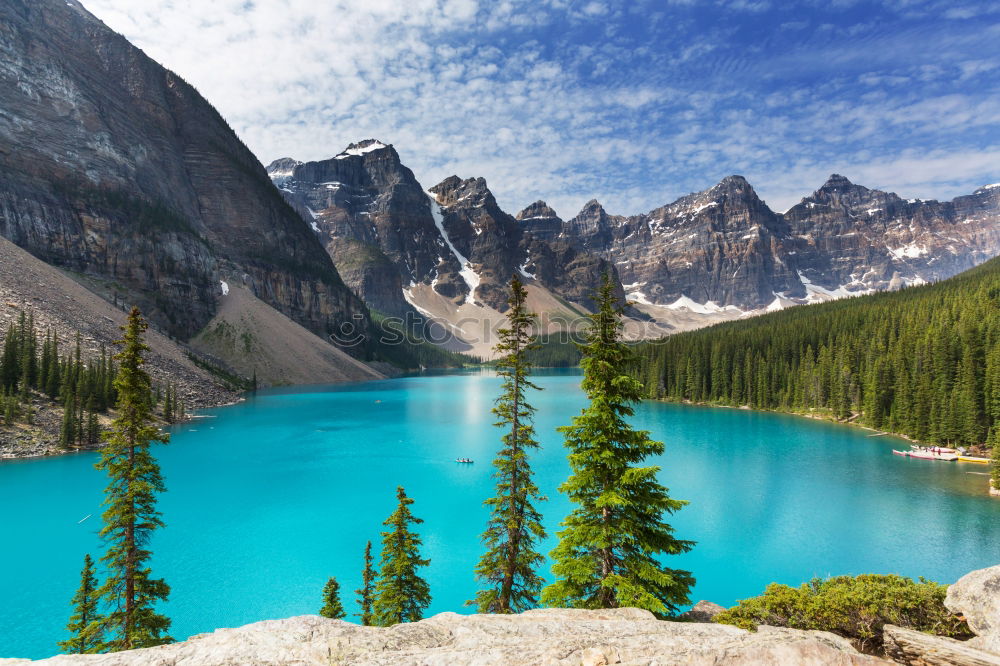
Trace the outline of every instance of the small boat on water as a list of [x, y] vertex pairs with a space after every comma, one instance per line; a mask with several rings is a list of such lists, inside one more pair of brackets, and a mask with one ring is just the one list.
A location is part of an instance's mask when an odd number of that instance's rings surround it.
[[959, 462], [964, 462], [982, 464], [989, 464], [991, 459], [987, 458], [974, 456], [960, 455], [959, 454], [958, 459]]
[[907, 457], [911, 457], [921, 459], [947, 461], [955, 461], [959, 459], [958, 455], [954, 453], [941, 452], [934, 449], [921, 449], [917, 447], [913, 447], [910, 451], [893, 450], [893, 454]]
[[472, 459], [468, 458], [459, 458], [454, 461], [457, 463], [471, 464], [475, 462]]

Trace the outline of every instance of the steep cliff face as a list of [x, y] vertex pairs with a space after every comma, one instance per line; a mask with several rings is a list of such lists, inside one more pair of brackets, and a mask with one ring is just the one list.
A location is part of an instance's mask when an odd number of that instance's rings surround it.
[[[451, 176], [429, 190], [440, 207], [443, 227], [457, 256], [467, 258], [471, 268], [459, 276], [465, 283], [467, 298], [499, 311], [505, 310], [508, 295], [507, 285], [512, 277], [518, 274], [518, 267], [523, 263], [524, 253], [520, 246], [521, 232], [516, 220], [512, 216], [501, 210], [483, 178], [460, 179], [456, 176]], [[443, 280], [455, 277], [442, 276]]]
[[1000, 186], [987, 187], [949, 202], [926, 200], [904, 200], [895, 195], [854, 184], [842, 176], [833, 174], [821, 188], [785, 213], [791, 237], [789, 249], [796, 254], [796, 265], [806, 282], [827, 289], [854, 292], [894, 288], [947, 278], [995, 256], [1000, 250]]
[[222, 296], [222, 281], [243, 283], [259, 298], [319, 335], [356, 316], [363, 326], [367, 313], [363, 303], [346, 288], [315, 235], [275, 190], [262, 166], [210, 105], [193, 88], [98, 21], [74, 0], [9, 0], [0, 5], [0, 219], [0, 233], [47, 262], [90, 276], [98, 291], [139, 304], [149, 317], [177, 337], [189, 339], [211, 319]]
[[628, 217], [608, 215], [598, 202], [590, 201], [577, 216], [564, 223], [561, 237], [614, 262], [632, 299], [640, 303], [674, 304], [686, 298], [701, 303], [711, 301], [721, 306], [732, 304], [757, 306], [772, 301], [774, 286], [787, 291], [797, 279], [781, 257], [785, 227], [781, 219], [760, 200], [744, 178], [731, 176], [709, 190], [687, 196], [647, 214]]
[[783, 215], [770, 210], [744, 178], [731, 175], [712, 188], [685, 197], [644, 215], [610, 216], [597, 201], [589, 201], [577, 216], [565, 222], [540, 201], [517, 215], [527, 231], [542, 237], [560, 239], [582, 250], [594, 252], [615, 264], [631, 299], [642, 305], [660, 308], [653, 316], [670, 318], [669, 310], [733, 318], [747, 313], [944, 279], [1000, 253], [1000, 186], [988, 186], [950, 202], [903, 200], [898, 196], [852, 184], [842, 176], [834, 175], [818, 190]]
[[[274, 162], [266, 168], [284, 196], [311, 224], [349, 286], [372, 307], [388, 314], [400, 315], [408, 308], [403, 296], [403, 286], [412, 282], [430, 281], [440, 263], [448, 263], [448, 254], [432, 216], [430, 200], [392, 146], [370, 139], [349, 146], [345, 151], [328, 160], [302, 163], [286, 158]], [[458, 266], [446, 265], [447, 270], [458, 270]]]
[[[448, 320], [482, 315], [486, 321], [506, 309], [506, 284], [516, 275], [559, 299], [586, 306], [603, 270], [615, 271], [608, 261], [556, 237], [561, 221], [547, 208], [556, 225], [554, 234], [526, 233], [526, 226], [500, 208], [484, 179], [451, 177], [425, 191], [391, 145], [370, 139], [353, 144], [330, 160], [302, 163], [286, 157], [269, 164], [267, 171], [289, 203], [312, 224], [347, 283], [372, 307], [388, 314], [401, 315], [408, 310]], [[471, 314], [478, 308], [490, 311]]]

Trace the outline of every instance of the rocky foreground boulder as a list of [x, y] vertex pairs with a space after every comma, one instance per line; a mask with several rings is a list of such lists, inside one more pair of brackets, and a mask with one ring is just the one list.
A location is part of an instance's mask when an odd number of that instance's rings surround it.
[[886, 624], [884, 631], [884, 642], [887, 654], [898, 663], [914, 666], [1000, 666], [1000, 565], [970, 572], [948, 588], [945, 605], [951, 612], [963, 616], [976, 637], [962, 642], [948, 638], [930, 635]]
[[35, 662], [19, 659], [0, 659], [0, 666], [39, 664], [78, 666], [302, 666], [342, 664], [384, 666], [478, 666], [520, 664], [594, 666], [618, 664], [659, 666], [678, 665], [869, 665], [899, 663], [914, 666], [1000, 666], [1000, 565], [969, 573], [949, 588], [945, 603], [950, 610], [965, 617], [977, 638], [963, 642], [888, 625], [883, 632], [889, 661], [856, 651], [848, 640], [832, 633], [762, 626], [755, 632], [700, 620], [713, 617], [721, 607], [702, 601], [686, 614], [685, 621], [660, 621], [647, 611], [632, 608], [608, 610], [536, 609], [517, 615], [463, 615], [447, 612], [418, 622], [387, 627], [368, 627], [311, 615], [259, 622], [235, 629], [222, 629], [171, 645], [104, 655], [62, 655]]
[[945, 601], [945, 606], [954, 613], [963, 615], [970, 627], [977, 637], [967, 641], [969, 645], [997, 655], [997, 662], [1000, 663], [1000, 565], [971, 572], [949, 587]]
[[556, 609], [543, 609], [512, 616], [443, 613], [422, 621], [385, 628], [364, 627], [342, 621], [310, 616], [260, 622], [236, 629], [223, 629], [168, 646], [106, 655], [60, 656], [38, 662], [0, 660], [2, 666], [14, 664], [169, 666], [293, 664], [297, 666], [341, 664], [438, 666], [531, 664], [597, 666], [609, 664], [722, 664], [871, 665], [888, 663], [857, 652], [846, 640], [829, 633], [768, 628], [752, 633], [727, 625], [660, 621], [647, 611], [631, 609], [600, 611]]

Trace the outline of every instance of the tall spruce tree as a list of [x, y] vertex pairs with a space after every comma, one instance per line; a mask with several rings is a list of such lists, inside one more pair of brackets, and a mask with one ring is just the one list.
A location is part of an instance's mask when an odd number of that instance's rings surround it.
[[151, 407], [151, 380], [144, 368], [144, 353], [149, 349], [142, 338], [147, 326], [138, 309], [132, 307], [116, 359], [120, 362], [114, 384], [118, 396], [117, 405], [118, 415], [112, 424], [96, 467], [107, 472], [110, 482], [106, 489], [104, 524], [100, 534], [109, 547], [103, 559], [109, 576], [100, 589], [100, 595], [110, 611], [105, 623], [109, 633], [108, 646], [111, 652], [158, 645], [173, 641], [167, 633], [171, 620], [155, 611], [154, 604], [167, 599], [170, 589], [163, 579], [154, 579], [148, 563], [152, 554], [147, 548], [153, 532], [164, 524], [156, 507], [156, 494], [165, 490], [158, 464], [150, 452], [150, 443], [169, 441], [155, 425]]
[[680, 509], [687, 503], [669, 497], [667, 489], [657, 481], [658, 466], [638, 466], [646, 457], [663, 453], [663, 444], [650, 439], [648, 431], [636, 431], [625, 420], [633, 414], [633, 406], [642, 396], [642, 384], [626, 374], [636, 360], [631, 349], [621, 341], [621, 310], [610, 277], [605, 274], [596, 299], [598, 305], [582, 348], [584, 376], [581, 385], [590, 403], [569, 425], [561, 428], [569, 454], [571, 476], [560, 488], [577, 506], [563, 522], [558, 545], [551, 553], [556, 581], [543, 590], [541, 602], [550, 606], [584, 608], [639, 607], [664, 617], [688, 602], [688, 592], [694, 580], [689, 572], [667, 568], [658, 561], [658, 556], [679, 554], [692, 549], [693, 542], [676, 539], [671, 526], [663, 522], [664, 516]]
[[95, 574], [94, 563], [90, 555], [86, 554], [84, 560], [84, 566], [81, 572], [81, 583], [71, 602], [74, 610], [66, 627], [72, 637], [57, 644], [65, 653], [76, 654], [89, 654], [103, 651], [103, 617], [99, 612], [98, 582]]
[[323, 617], [335, 619], [343, 619], [346, 615], [339, 594], [339, 584], [334, 577], [330, 577], [325, 585], [322, 593], [323, 605], [319, 613]]
[[174, 419], [173, 410], [173, 402], [174, 400], [172, 387], [168, 383], [166, 390], [162, 412], [164, 421], [168, 423], [173, 423]]
[[374, 620], [373, 611], [373, 604], [375, 591], [374, 587], [376, 578], [376, 572], [373, 565], [373, 558], [371, 553], [372, 543], [368, 541], [365, 548], [363, 562], [362, 586], [354, 592], [358, 595], [357, 600], [361, 612], [356, 614], [360, 619], [363, 626], [371, 626]]
[[431, 598], [428, 583], [416, 573], [419, 568], [428, 565], [431, 560], [420, 558], [419, 549], [422, 540], [411, 529], [411, 525], [420, 524], [422, 520], [413, 516], [409, 507], [414, 501], [406, 496], [404, 488], [400, 485], [397, 489], [398, 507], [384, 523], [390, 530], [381, 533], [383, 545], [373, 607], [374, 625], [385, 626], [420, 620], [424, 609], [430, 604]]
[[492, 411], [498, 419], [495, 425], [505, 429], [502, 446], [495, 460], [496, 495], [484, 502], [492, 511], [481, 541], [488, 547], [475, 569], [477, 579], [485, 586], [472, 601], [481, 613], [506, 613], [519, 612], [536, 606], [543, 581], [536, 569], [545, 559], [535, 549], [536, 542], [546, 537], [539, 513], [532, 503], [541, 499], [529, 462], [529, 452], [538, 448], [532, 423], [534, 409], [525, 398], [526, 391], [539, 388], [529, 380], [531, 365], [527, 358], [528, 352], [538, 348], [531, 333], [535, 316], [524, 307], [527, 294], [521, 282], [515, 277], [510, 284], [508, 327], [499, 330], [499, 340], [493, 351], [498, 355], [497, 372], [502, 379], [502, 392]]

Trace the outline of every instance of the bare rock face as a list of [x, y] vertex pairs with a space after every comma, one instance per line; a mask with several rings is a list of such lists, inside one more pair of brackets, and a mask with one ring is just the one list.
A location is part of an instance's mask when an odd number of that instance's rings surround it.
[[638, 300], [669, 306], [684, 297], [700, 303], [713, 302], [720, 306], [731, 305], [752, 309], [772, 302], [775, 290], [805, 295], [792, 268], [782, 257], [787, 229], [782, 219], [770, 210], [741, 176], [730, 176], [709, 190], [687, 196], [647, 214], [626, 217], [609, 215], [597, 201], [588, 202], [577, 216], [563, 223], [562, 238], [594, 252], [615, 264], [627, 291]]
[[352, 145], [329, 160], [302, 163], [290, 158], [275, 160], [266, 169], [286, 199], [313, 227], [348, 285], [371, 307], [387, 314], [402, 315], [409, 307], [406, 292], [418, 283], [431, 285], [434, 291], [457, 305], [467, 303], [481, 304], [502, 312], [506, 309], [507, 285], [513, 275], [535, 282], [561, 298], [577, 303], [587, 304], [603, 270], [615, 271], [608, 261], [555, 237], [562, 223], [543, 202], [533, 211], [554, 221], [553, 234], [525, 233], [526, 226], [500, 208], [483, 178], [462, 179], [453, 175], [425, 192], [392, 146], [370, 138]]
[[969, 641], [958, 641], [949, 638], [930, 635], [887, 624], [884, 629], [884, 642], [887, 654], [899, 663], [915, 666], [1000, 666], [1000, 565], [971, 572], [949, 587], [944, 603], [951, 612], [963, 616], [976, 636]]
[[141, 306], [146, 315], [174, 336], [188, 340], [212, 318], [221, 297], [221, 279], [245, 284], [257, 297], [321, 336], [348, 319], [368, 317], [363, 303], [346, 288], [308, 224], [283, 201], [261, 165], [210, 104], [178, 76], [162, 67], [92, 16], [75, 0], [11, 0], [0, 4], [0, 220], [0, 233], [46, 262], [90, 276], [103, 291]]
[[949, 587], [945, 601], [945, 606], [954, 613], [963, 615], [970, 627], [977, 637], [967, 642], [970, 645], [1000, 655], [1000, 565], [975, 571], [964, 576]]
[[554, 239], [562, 232], [562, 221], [554, 210], [543, 201], [539, 200], [527, 207], [517, 214], [516, 218], [523, 228], [539, 239], [549, 241]]
[[904, 200], [896, 195], [851, 183], [847, 178], [834, 173], [823, 186], [784, 214], [789, 227], [788, 251], [793, 252], [796, 270], [807, 280], [828, 290], [843, 289], [850, 292], [880, 290], [945, 279], [995, 256], [1000, 250], [1000, 187], [987, 187], [949, 202], [916, 199]]
[[512, 216], [501, 210], [483, 178], [460, 179], [456, 176], [451, 176], [430, 189], [440, 207], [444, 225], [453, 246], [470, 261], [477, 274], [478, 282], [473, 298], [494, 309], [504, 311], [509, 297], [507, 285], [516, 272], [522, 255], [519, 250], [521, 232], [516, 220]]
[[628, 216], [610, 215], [595, 199], [587, 203], [576, 217], [563, 222], [542, 201], [531, 205], [517, 216], [526, 230], [546, 240], [561, 239], [614, 263], [628, 292], [637, 300], [675, 308], [686, 302], [732, 306], [746, 311], [819, 301], [940, 280], [955, 275], [1000, 253], [1000, 185], [988, 186], [949, 202], [903, 200], [894, 194], [868, 189], [835, 174], [818, 190], [782, 215], [771, 210], [742, 176], [729, 176], [710, 189], [689, 195], [646, 214]]
[[885, 625], [883, 631], [883, 640], [886, 654], [897, 663], [913, 666], [1000, 666], [1000, 656], [976, 648], [971, 641], [959, 641], [948, 637], [936, 636], [892, 625]]
[[765, 628], [753, 634], [730, 626], [658, 621], [649, 612], [633, 609], [599, 611], [546, 609], [510, 616], [443, 613], [423, 621], [385, 628], [365, 627], [311, 615], [256, 623], [237, 629], [224, 629], [172, 645], [109, 655], [62, 656], [31, 663], [153, 666], [242, 664], [250, 666], [294, 664], [299, 665], [358, 664], [396, 666], [434, 666], [532, 664], [599, 666], [609, 664], [656, 665], [689, 664], [722, 664], [873, 665], [887, 662], [856, 652], [847, 641], [828, 633]]

